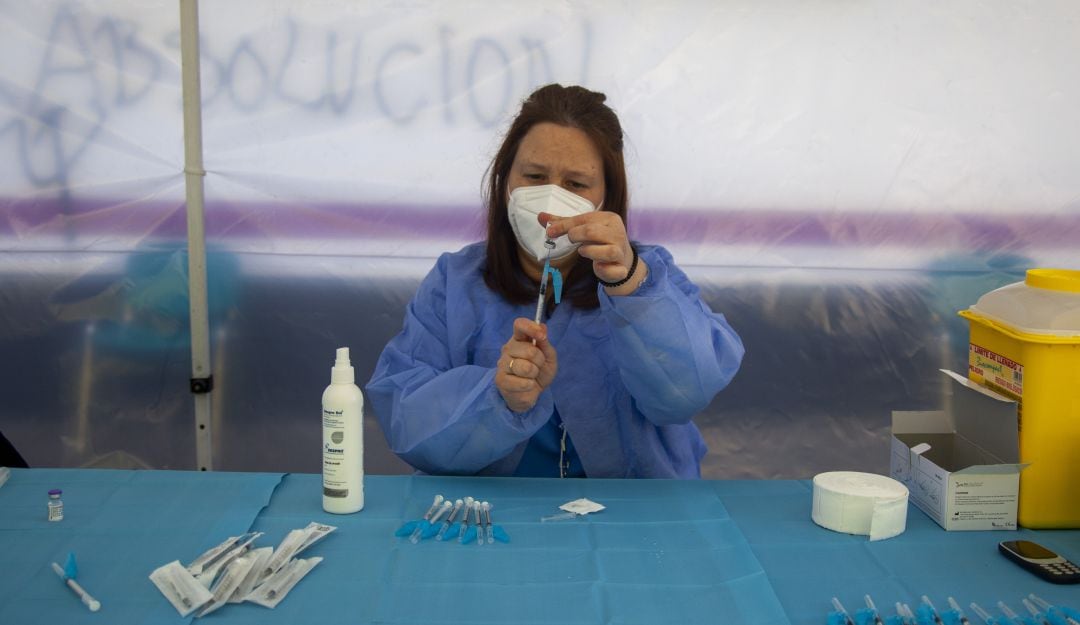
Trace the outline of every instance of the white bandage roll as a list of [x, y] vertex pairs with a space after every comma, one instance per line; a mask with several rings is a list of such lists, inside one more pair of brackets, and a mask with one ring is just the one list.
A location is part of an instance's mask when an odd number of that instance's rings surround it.
[[817, 525], [839, 532], [869, 536], [871, 541], [889, 538], [900, 534], [905, 530], [909, 491], [902, 483], [884, 476], [866, 473], [837, 471], [818, 474], [813, 479], [813, 494], [812, 519]]

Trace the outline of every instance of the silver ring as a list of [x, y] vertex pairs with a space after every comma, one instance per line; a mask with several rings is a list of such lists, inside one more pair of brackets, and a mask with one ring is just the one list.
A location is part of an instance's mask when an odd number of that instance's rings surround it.
[[515, 375], [513, 371], [513, 365], [515, 361], [515, 358], [511, 358], [511, 359], [508, 366], [508, 371], [511, 375]]

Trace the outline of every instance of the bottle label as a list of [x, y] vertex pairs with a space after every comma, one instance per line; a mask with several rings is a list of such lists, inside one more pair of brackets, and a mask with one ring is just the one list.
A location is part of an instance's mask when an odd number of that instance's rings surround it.
[[63, 519], [63, 505], [49, 505], [48, 510], [48, 521], [59, 521]]
[[348, 496], [347, 477], [344, 456], [345, 419], [342, 411], [323, 409], [323, 492], [325, 496], [335, 498], [344, 498]]

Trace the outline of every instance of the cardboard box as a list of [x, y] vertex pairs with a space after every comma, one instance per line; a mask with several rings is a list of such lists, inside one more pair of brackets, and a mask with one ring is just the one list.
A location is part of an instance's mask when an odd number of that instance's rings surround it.
[[1019, 463], [1017, 403], [950, 371], [941, 370], [948, 378], [948, 394], [945, 411], [893, 412], [890, 476], [909, 487], [911, 500], [946, 530], [1015, 530], [1017, 526], [1017, 510], [1020, 471], [1027, 465]]

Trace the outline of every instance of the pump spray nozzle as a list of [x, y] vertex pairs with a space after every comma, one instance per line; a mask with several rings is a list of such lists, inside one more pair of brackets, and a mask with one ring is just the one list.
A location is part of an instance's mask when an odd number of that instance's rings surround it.
[[336, 359], [332, 370], [331, 383], [340, 383], [353, 384], [355, 380], [354, 370], [351, 364], [350, 357], [350, 351], [348, 347], [341, 347], [336, 349]]

